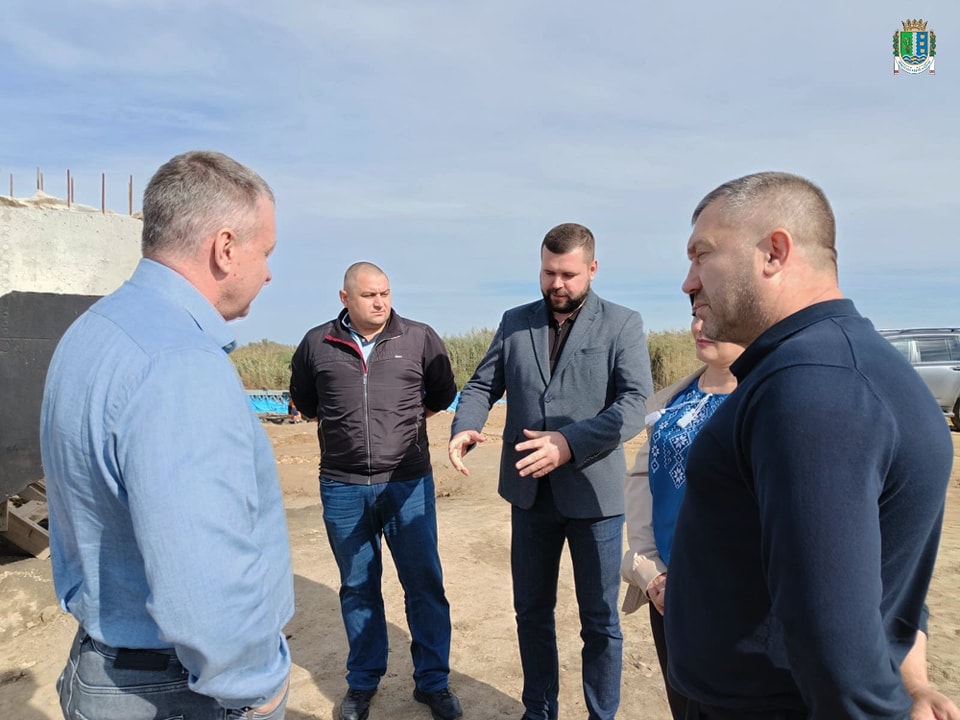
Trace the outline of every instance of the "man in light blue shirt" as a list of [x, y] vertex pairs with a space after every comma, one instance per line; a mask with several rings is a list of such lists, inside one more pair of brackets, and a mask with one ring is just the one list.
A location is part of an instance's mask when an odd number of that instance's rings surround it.
[[41, 417], [41, 447], [49, 501], [51, 552], [56, 592], [63, 608], [75, 616], [80, 625], [58, 688], [65, 717], [181, 718], [283, 718], [291, 658], [282, 630], [294, 612], [292, 574], [284, 510], [272, 450], [227, 354], [236, 345], [226, 321], [247, 315], [252, 300], [271, 278], [267, 260], [275, 245], [274, 199], [269, 186], [256, 173], [220, 153], [192, 152], [173, 158], [157, 171], [143, 195], [143, 257], [132, 277], [119, 290], [97, 302], [70, 327], [57, 347], [48, 372]]

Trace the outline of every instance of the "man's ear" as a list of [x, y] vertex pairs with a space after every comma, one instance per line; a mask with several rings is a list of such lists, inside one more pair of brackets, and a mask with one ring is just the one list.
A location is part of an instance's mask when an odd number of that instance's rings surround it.
[[769, 277], [782, 272], [794, 249], [794, 242], [789, 232], [781, 227], [771, 232], [762, 243], [763, 257], [763, 269], [764, 275]]
[[214, 235], [212, 247], [212, 260], [215, 267], [220, 271], [225, 274], [229, 273], [234, 262], [238, 243], [236, 233], [232, 228], [226, 227], [218, 229]]

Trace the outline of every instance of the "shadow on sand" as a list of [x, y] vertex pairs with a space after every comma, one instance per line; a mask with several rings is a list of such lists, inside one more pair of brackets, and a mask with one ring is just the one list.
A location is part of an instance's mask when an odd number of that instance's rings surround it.
[[[297, 573], [295, 580], [296, 613], [286, 630], [294, 664], [308, 673], [317, 692], [294, 679], [285, 720], [314, 720], [318, 718], [338, 718], [339, 704], [347, 688], [345, 677], [348, 646], [340, 612], [338, 589]], [[410, 637], [402, 612], [393, 618], [387, 609], [389, 646], [388, 668], [371, 705], [370, 717], [393, 720], [428, 720], [431, 716], [428, 707], [413, 700], [413, 666], [409, 651]], [[519, 701], [487, 683], [459, 672], [453, 667], [450, 676], [450, 686], [458, 695], [464, 708], [464, 716], [476, 720], [514, 720], [523, 714], [523, 706]], [[291, 536], [323, 529], [321, 509], [318, 505], [288, 511]], [[316, 563], [334, 563], [324, 535], [321, 542], [313, 543], [318, 555]], [[384, 566], [385, 580], [390, 570]]]

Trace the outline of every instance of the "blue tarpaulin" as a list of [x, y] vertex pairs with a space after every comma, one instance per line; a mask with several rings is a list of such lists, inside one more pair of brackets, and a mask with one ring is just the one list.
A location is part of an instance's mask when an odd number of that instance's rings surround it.
[[247, 390], [248, 395], [252, 409], [259, 414], [287, 414], [288, 410], [289, 394], [287, 391], [281, 391], [259, 390], [261, 391]]
[[[252, 409], [259, 414], [287, 414], [288, 410], [289, 394], [287, 391], [272, 390], [247, 390]], [[448, 409], [448, 411], [455, 411], [461, 394], [458, 392], [453, 402]], [[505, 403], [506, 399], [500, 399], [497, 404]]]

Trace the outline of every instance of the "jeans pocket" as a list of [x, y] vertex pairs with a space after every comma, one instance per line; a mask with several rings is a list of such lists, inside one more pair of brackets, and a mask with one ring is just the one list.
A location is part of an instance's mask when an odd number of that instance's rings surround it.
[[193, 713], [187, 709], [196, 707], [202, 710], [215, 705], [212, 699], [197, 695], [188, 689], [188, 675], [175, 656], [171, 656], [164, 670], [118, 669], [114, 667], [118, 651], [86, 636], [72, 654], [59, 685], [59, 691], [64, 717], [70, 720], [137, 720], [144, 717], [153, 720], [182, 720]]
[[[94, 720], [94, 718], [89, 718], [79, 710], [74, 710], [72, 715], [70, 716], [69, 720]], [[181, 714], [178, 715], [162, 717], [157, 720], [184, 720], [184, 716]]]
[[226, 720], [283, 720], [285, 713], [285, 702], [283, 702], [270, 713], [258, 713], [251, 710], [247, 711], [238, 709], [226, 711]]

